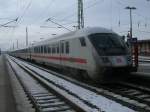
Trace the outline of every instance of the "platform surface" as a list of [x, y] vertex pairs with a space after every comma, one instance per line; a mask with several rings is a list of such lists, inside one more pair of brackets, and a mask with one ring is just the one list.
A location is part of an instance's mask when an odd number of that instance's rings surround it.
[[7, 72], [7, 68], [6, 70], [5, 65], [4, 60], [5, 62], [4, 57], [5, 56], [0, 55], [0, 112], [16, 112], [15, 100], [14, 99], [12, 90], [10, 82], [8, 73]]

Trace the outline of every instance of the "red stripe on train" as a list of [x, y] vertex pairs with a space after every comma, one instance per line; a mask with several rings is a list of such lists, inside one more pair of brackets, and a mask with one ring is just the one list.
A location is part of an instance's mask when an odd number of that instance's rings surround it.
[[65, 57], [51, 56], [42, 56], [36, 55], [32, 55], [33, 57], [42, 58], [51, 59], [55, 60], [59, 60], [62, 61], [60, 60], [66, 61], [73, 62], [86, 64], [87, 62], [87, 60], [85, 59], [77, 58], [69, 57]]

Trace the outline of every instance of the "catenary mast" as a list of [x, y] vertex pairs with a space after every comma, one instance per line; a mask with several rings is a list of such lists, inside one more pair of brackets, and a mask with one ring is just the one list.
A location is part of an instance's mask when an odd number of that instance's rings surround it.
[[78, 0], [78, 29], [84, 28], [84, 20], [83, 7], [83, 0]]

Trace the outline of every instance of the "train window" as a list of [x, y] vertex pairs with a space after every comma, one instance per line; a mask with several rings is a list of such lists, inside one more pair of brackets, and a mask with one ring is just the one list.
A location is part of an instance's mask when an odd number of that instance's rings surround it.
[[48, 52], [50, 55], [51, 51], [51, 47], [48, 47]]
[[37, 53], [39, 53], [39, 47], [37, 47]]
[[44, 46], [44, 53], [47, 53], [47, 46]]
[[37, 53], [37, 47], [35, 47], [35, 53]]
[[57, 45], [57, 53], [59, 53], [59, 45]]
[[52, 52], [52, 48], [50, 46], [49, 50], [51, 54]]
[[46, 53], [46, 48], [47, 47], [43, 46], [43, 52]]
[[69, 42], [66, 42], [66, 52], [68, 55], [69, 51]]
[[34, 48], [34, 53], [37, 53], [37, 47]]
[[36, 53], [36, 47], [33, 47], [33, 52]]
[[39, 53], [41, 53], [41, 47], [39, 45]]
[[36, 53], [36, 47], [32, 48], [34, 49], [34, 53]]
[[42, 50], [43, 52], [41, 53], [44, 53], [44, 46], [42, 46]]
[[64, 43], [61, 43], [61, 53], [64, 53]]
[[32, 50], [33, 53], [35, 53], [35, 47], [33, 47]]
[[56, 46], [54, 46], [54, 53], [56, 53]]
[[41, 53], [43, 53], [43, 46], [41, 46]]
[[34, 53], [34, 47], [31, 48], [31, 53]]
[[38, 47], [36, 47], [36, 53], [38, 53]]
[[84, 37], [83, 37], [79, 38], [82, 48], [83, 47], [87, 46], [86, 45], [86, 42]]
[[52, 48], [52, 52], [54, 55], [55, 51], [55, 46], [53, 46]]
[[48, 48], [49, 47], [45, 46], [45, 53], [48, 53]]

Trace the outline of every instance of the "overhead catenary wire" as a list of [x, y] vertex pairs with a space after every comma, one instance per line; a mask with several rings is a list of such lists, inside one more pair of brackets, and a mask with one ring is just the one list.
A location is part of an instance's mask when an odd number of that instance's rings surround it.
[[22, 14], [18, 17], [18, 23], [19, 25], [19, 21], [20, 23], [22, 19], [27, 11], [31, 5], [33, 0], [30, 0]]
[[150, 33], [150, 31], [144, 31], [139, 29], [135, 29], [135, 31], [138, 31], [144, 33]]
[[44, 15], [47, 11], [48, 13], [48, 9], [53, 5], [55, 0], [50, 0], [50, 1], [43, 11], [39, 14], [41, 15], [39, 16]]
[[[63, 22], [68, 20], [68, 19], [73, 17], [73, 16], [77, 14], [74, 13], [60, 20], [57, 20], [58, 21], [57, 24], [59, 21], [59, 24]], [[96, 0], [95, 2], [85, 7], [84, 10], [87, 9], [91, 8], [92, 7], [93, 7], [98, 4], [99, 1], [100, 3], [100, 0]], [[72, 24], [77, 22], [73, 22], [71, 23], [65, 23], [68, 24]], [[101, 4], [103, 1], [105, 0], [101, 0]], [[60, 25], [64, 25], [66, 24], [62, 24]], [[52, 18], [51, 16], [50, 18]], [[56, 19], [54, 20], [56, 21]]]
[[[18, 18], [17, 16], [17, 20], [16, 18], [15, 21], [16, 26], [8, 26], [8, 25], [4, 27], [12, 27], [13, 28], [12, 31], [12, 36], [10, 37], [15, 37], [16, 27], [20, 22], [21, 24], [21, 21], [24, 16], [26, 12], [29, 8], [31, 6], [32, 0], [30, 0], [27, 5], [26, 5], [22, 8], [24, 9], [22, 13], [19, 15], [18, 14]], [[18, 10], [21, 10], [20, 7], [21, 9], [21, 2], [24, 2], [20, 0], [18, 0], [17, 5]], [[19, 12], [20, 11], [17, 11], [16, 10], [16, 14], [18, 12], [18, 13], [19, 14]], [[15, 40], [16, 40], [16, 39], [15, 38]]]
[[45, 7], [39, 14], [39, 18], [37, 18], [37, 20], [35, 20], [31, 23], [33, 24], [38, 22], [38, 19], [40, 18], [40, 19], [44, 17], [45, 14], [46, 16], [46, 13], [50, 12], [47, 10], [51, 8], [51, 7], [55, 2], [54, 1], [56, 0], [49, 0], [49, 3], [46, 4], [49, 4], [45, 6]]
[[[64, 10], [57, 13], [55, 13], [57, 14], [50, 17], [52, 18], [56, 18], [60, 16], [60, 15], [65, 13], [69, 10], [68, 9], [73, 7], [74, 6], [75, 6], [74, 2], [73, 4], [69, 5], [69, 7], [68, 7]], [[60, 19], [59, 21], [61, 21]], [[73, 14], [74, 14], [74, 13], [73, 12]]]
[[[101, 2], [101, 3], [105, 1], [103, 0], [95, 0], [97, 1], [93, 1], [95, 2], [89, 5], [84, 7], [84, 11], [86, 11], [86, 10], [95, 6], [98, 5], [99, 2]], [[73, 13], [61, 19], [60, 22], [67, 20], [71, 18], [77, 14]]]
[[0, 25], [0, 27], [8, 27], [5, 25], [7, 25], [13, 22], [17, 22], [18, 20], [18, 18], [17, 18], [13, 20]]
[[49, 17], [46, 21], [48, 22], [49, 21], [65, 29], [69, 31], [73, 31], [60, 24], [54, 21], [50, 18]]

